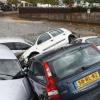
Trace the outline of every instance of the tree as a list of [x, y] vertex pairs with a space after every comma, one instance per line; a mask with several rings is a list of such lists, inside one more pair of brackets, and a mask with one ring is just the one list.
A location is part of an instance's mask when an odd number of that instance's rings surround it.
[[57, 5], [59, 1], [60, 0], [43, 0], [41, 1], [45, 4]]
[[64, 0], [63, 2], [66, 4], [70, 4], [74, 3], [74, 0]]
[[100, 3], [100, 0], [84, 0], [85, 2], [94, 3]]
[[52, 4], [53, 5], [58, 4], [58, 0], [24, 0], [26, 1], [33, 4], [39, 3], [48, 4]]
[[86, 2], [92, 3], [96, 1], [94, 0], [83, 0]]
[[38, 0], [24, 0], [27, 2], [34, 4], [35, 3], [36, 4]]
[[64, 0], [63, 3], [64, 3], [71, 6], [74, 2], [74, 0]]
[[7, 0], [8, 5], [9, 4], [13, 4], [17, 5], [18, 1], [19, 0]]

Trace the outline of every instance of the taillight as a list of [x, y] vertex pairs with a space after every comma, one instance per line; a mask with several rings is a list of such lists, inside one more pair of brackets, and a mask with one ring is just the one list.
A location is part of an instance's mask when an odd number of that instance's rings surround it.
[[100, 51], [94, 42], [93, 44], [92, 42], [92, 47], [99, 51], [100, 53]]
[[48, 96], [49, 99], [52, 100], [60, 99], [60, 95], [59, 94], [54, 80], [52, 76], [52, 74], [49, 68], [49, 66], [47, 62], [45, 62], [44, 64], [45, 74], [46, 72], [47, 84], [46, 89]]
[[97, 47], [95, 43], [92, 43], [92, 47], [94, 48], [98, 48]]

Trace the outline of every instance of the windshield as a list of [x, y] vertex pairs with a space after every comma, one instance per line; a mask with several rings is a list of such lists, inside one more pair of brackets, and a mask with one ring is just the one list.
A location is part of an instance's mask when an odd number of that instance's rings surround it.
[[94, 43], [98, 46], [100, 46], [100, 38], [89, 38], [91, 39], [87, 39], [86, 42], [89, 43]]
[[34, 43], [28, 40], [25, 40], [28, 44], [33, 45]]
[[0, 59], [0, 78], [2, 75], [1, 74], [9, 75], [14, 76], [20, 71], [21, 71], [20, 65], [19, 64], [17, 60], [15, 59]]
[[61, 78], [65, 77], [74, 73], [80, 68], [84, 65], [84, 66], [87, 65], [93, 64], [100, 61], [100, 55], [99, 50], [98, 52], [95, 48], [91, 47], [86, 47], [88, 48], [80, 48], [69, 53], [66, 53], [62, 54], [59, 58], [53, 59], [52, 62], [51, 60], [49, 64], [50, 64], [52, 72], [59, 78]]

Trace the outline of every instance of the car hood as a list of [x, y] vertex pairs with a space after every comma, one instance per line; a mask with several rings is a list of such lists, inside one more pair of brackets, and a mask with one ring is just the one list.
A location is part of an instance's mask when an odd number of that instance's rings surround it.
[[24, 86], [28, 84], [27, 83], [25, 78], [20, 78], [22, 79], [8, 80], [0, 80], [0, 100], [29, 100], [29, 93], [27, 92], [28, 90], [26, 92], [26, 89], [27, 85], [26, 87]]

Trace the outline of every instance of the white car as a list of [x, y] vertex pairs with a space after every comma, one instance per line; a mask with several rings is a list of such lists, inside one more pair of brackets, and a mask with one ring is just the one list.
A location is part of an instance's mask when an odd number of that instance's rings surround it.
[[21, 67], [16, 57], [13, 53], [9, 48], [5, 46], [0, 44], [0, 100], [32, 100], [32, 97], [31, 99], [33, 92], [31, 88], [31, 86], [27, 78], [26, 76], [25, 78], [23, 71], [22, 72]]
[[72, 34], [74, 33], [64, 28], [57, 28], [59, 29], [55, 29], [47, 32], [40, 35], [35, 42], [35, 44], [30, 48], [23, 53], [19, 60], [22, 61], [24, 60], [26, 63], [30, 57], [31, 59], [31, 57], [41, 53], [43, 53], [49, 50], [57, 48], [70, 42], [71, 42], [71, 41], [75, 36], [75, 34]]
[[87, 37], [82, 37], [78, 38], [71, 43], [92, 43], [96, 44], [97, 47], [100, 51], [100, 37], [96, 36], [85, 36]]
[[11, 49], [15, 54], [17, 56], [21, 55], [24, 51], [28, 49], [32, 46], [32, 42], [29, 41], [25, 39], [19, 38], [15, 38], [11, 37], [13, 38], [8, 37], [2, 38], [4, 37], [0, 38], [0, 43], [5, 45]]

